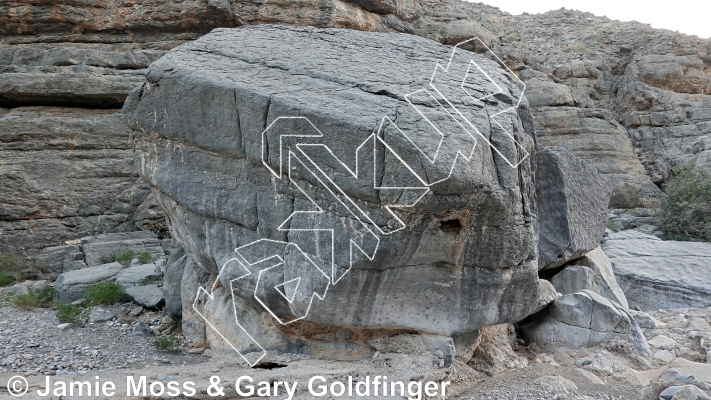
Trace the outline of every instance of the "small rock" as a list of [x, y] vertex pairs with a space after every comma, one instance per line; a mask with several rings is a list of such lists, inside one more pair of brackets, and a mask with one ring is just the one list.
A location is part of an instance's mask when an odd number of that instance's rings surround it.
[[58, 330], [63, 331], [70, 327], [72, 325], [69, 323], [63, 323], [58, 325], [57, 324], [57, 329], [60, 329]]
[[138, 316], [142, 311], [143, 313], [143, 307], [141, 306], [134, 306], [136, 307], [132, 307], [129, 312], [129, 316], [134, 317]]
[[2, 363], [3, 366], [11, 365], [15, 363], [17, 359], [17, 356], [13, 354], [4, 359]]
[[544, 390], [546, 390], [558, 395], [565, 394], [569, 394], [574, 392], [578, 390], [578, 389], [575, 383], [559, 375], [553, 376], [544, 376], [536, 379], [534, 383], [541, 387]]
[[134, 328], [130, 336], [148, 337], [153, 336], [153, 331], [150, 327], [146, 322], [140, 321]]
[[167, 380], [167, 375], [163, 374], [157, 374], [156, 376], [156, 380], [161, 381]]
[[654, 353], [654, 358], [664, 362], [666, 363], [670, 363], [676, 357], [670, 351], [666, 350], [660, 350]]
[[653, 317], [646, 313], [639, 311], [630, 311], [629, 313], [641, 328], [650, 329], [654, 329], [658, 327], [658, 323]]
[[558, 366], [559, 365], [552, 356], [548, 355], [548, 354], [543, 353], [538, 356], [541, 362], [544, 363], [550, 364], [556, 366]]
[[126, 288], [126, 295], [130, 297], [136, 303], [148, 308], [156, 308], [164, 302], [163, 290], [155, 285], [146, 285], [144, 286], [135, 286]]
[[693, 385], [686, 385], [682, 386], [673, 386], [666, 389], [658, 396], [662, 400], [707, 400], [711, 399], [702, 391], [697, 387]]
[[89, 323], [98, 323], [102, 322], [109, 321], [116, 317], [118, 310], [116, 307], [108, 306], [96, 306], [92, 308], [89, 317]]
[[601, 379], [591, 372], [581, 368], [575, 368], [576, 371], [581, 375], [586, 378], [589, 382], [593, 384], [597, 384], [601, 385], [605, 383], [605, 382], [601, 380]]
[[195, 349], [191, 349], [187, 352], [190, 354], [203, 354], [205, 350], [204, 348], [193, 348]]
[[648, 341], [648, 344], [658, 349], [672, 350], [678, 346], [678, 343], [674, 340], [666, 336], [662, 335], [658, 335]]

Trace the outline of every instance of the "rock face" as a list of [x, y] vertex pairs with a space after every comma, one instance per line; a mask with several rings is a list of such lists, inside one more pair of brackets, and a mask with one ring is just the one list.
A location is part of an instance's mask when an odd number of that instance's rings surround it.
[[[667, 178], [670, 167], [679, 162], [694, 158], [702, 165], [709, 166], [708, 145], [711, 100], [708, 87], [711, 77], [708, 66], [711, 55], [709, 40], [656, 29], [641, 23], [622, 23], [588, 13], [562, 9], [536, 15], [522, 15], [514, 18], [501, 35], [510, 43], [502, 45], [502, 54], [532, 67], [521, 74], [530, 86], [554, 87], [558, 90], [541, 90], [540, 100], [534, 96], [537, 90], [532, 88], [529, 101], [536, 106], [532, 111], [536, 121], [540, 144], [562, 146], [594, 165], [598, 171], [609, 177], [613, 188], [611, 206], [621, 208], [654, 207], [659, 190], [650, 183], [660, 184]], [[493, 21], [500, 12], [480, 5], [483, 14], [480, 21]], [[572, 105], [565, 91], [561, 86], [566, 86], [573, 98]], [[491, 29], [489, 24], [482, 22], [486, 28]], [[548, 93], [564, 93], [553, 96]]]
[[118, 252], [128, 250], [132, 251], [136, 257], [140, 254], [146, 252], [150, 253], [153, 261], [157, 261], [160, 258], [165, 257], [165, 249], [161, 241], [153, 232], [139, 232], [104, 234], [86, 238], [81, 241], [81, 246], [88, 266], [94, 266], [103, 264], [105, 259]]
[[[133, 187], [136, 177], [130, 157], [132, 152], [127, 130], [120, 116], [116, 111], [45, 107], [20, 107], [0, 116], [0, 157], [3, 161], [0, 171], [0, 184], [4, 189], [0, 195], [0, 250], [33, 253], [42, 248], [61, 244], [63, 240], [74, 239], [133, 226], [133, 212], [150, 193], [144, 185]], [[3, 72], [0, 79], [8, 79], [12, 75]]]
[[537, 158], [536, 181], [536, 194], [538, 202], [540, 235], [538, 246], [539, 252], [538, 269], [548, 269], [557, 267], [598, 247], [605, 231], [610, 193], [610, 188], [605, 178], [601, 177], [595, 169], [562, 147], [546, 147], [540, 151]]
[[[168, 215], [175, 238], [193, 260], [217, 279], [212, 297], [201, 297], [207, 317], [225, 315], [223, 324], [234, 323], [232, 293], [238, 313], [254, 312], [258, 319], [302, 318], [313, 323], [370, 328], [403, 328], [448, 336], [522, 318], [534, 307], [538, 294], [535, 224], [532, 177], [533, 131], [525, 100], [504, 121], [518, 142], [509, 141], [486, 116], [484, 103], [465, 100], [454, 84], [466, 71], [459, 68], [474, 59], [505, 90], [498, 107], [516, 102], [521, 93], [515, 81], [495, 62], [460, 49], [455, 52], [449, 73], [439, 84], [447, 97], [490, 137], [491, 147], [479, 136], [479, 144], [429, 98], [403, 97], [426, 87], [435, 64], [448, 60], [453, 49], [416, 37], [337, 30], [260, 26], [232, 30], [220, 29], [194, 42], [175, 49], [151, 66], [146, 85], [131, 94], [124, 110], [135, 138], [136, 163]], [[266, 265], [258, 265], [266, 256], [290, 254], [269, 279], [262, 300], [255, 296], [255, 286]], [[348, 179], [339, 160], [352, 167], [361, 162], [367, 166]], [[470, 161], [453, 164], [457, 152], [472, 152]], [[436, 131], [423, 115], [447, 135], [438, 147]], [[469, 89], [485, 95], [489, 88], [473, 83]], [[385, 212], [383, 205], [400, 207], [396, 214]], [[254, 266], [235, 261], [235, 247], [238, 254]], [[333, 237], [315, 232], [334, 228]], [[304, 138], [279, 138], [286, 133]], [[384, 189], [374, 189], [374, 178]], [[274, 313], [269, 318], [263, 303]], [[435, 163], [422, 157], [434, 155]], [[252, 274], [243, 279], [245, 267]], [[191, 304], [195, 296], [182, 301]]]
[[656, 237], [633, 230], [610, 234], [606, 237], [602, 247], [609, 258], [615, 275], [631, 306], [638, 306], [645, 310], [694, 307], [701, 308], [711, 306], [711, 277], [708, 272], [708, 268], [711, 263], [711, 244], [707, 243], [664, 241]]

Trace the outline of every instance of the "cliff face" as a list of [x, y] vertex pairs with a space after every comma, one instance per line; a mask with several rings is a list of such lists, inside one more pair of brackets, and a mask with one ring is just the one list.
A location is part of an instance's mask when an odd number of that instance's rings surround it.
[[[711, 132], [711, 40], [655, 29], [640, 23], [624, 23], [576, 11], [560, 10], [538, 15], [505, 16], [500, 11], [480, 6], [486, 12], [481, 21], [501, 20], [501, 50], [512, 63], [521, 65], [521, 77], [532, 85], [527, 95], [533, 106], [540, 143], [563, 145], [611, 178], [614, 188], [611, 206], [620, 208], [651, 207], [655, 205], [655, 196], [659, 191], [650, 182], [660, 186], [675, 165], [693, 158], [711, 171], [709, 144]], [[537, 96], [537, 87], [542, 87], [541, 94]]]
[[[207, 1], [138, 3], [119, 1], [82, 2], [0, 1], [0, 101], [4, 150], [1, 177], [14, 189], [0, 194], [3, 217], [0, 245], [3, 250], [31, 249], [92, 233], [151, 223], [134, 221], [135, 206], [116, 206], [107, 200], [92, 203], [82, 198], [73, 187], [82, 187], [76, 175], [57, 158], [51, 173], [38, 170], [22, 172], [38, 179], [53, 176], [70, 199], [76, 194], [76, 205], [57, 212], [47, 205], [41, 214], [21, 198], [54, 196], [54, 190], [9, 177], [18, 172], [15, 161], [31, 155], [18, 148], [42, 148], [45, 139], [35, 134], [17, 135], [12, 126], [21, 117], [45, 134], [51, 127], [33, 122], [45, 111], [38, 109], [23, 111], [17, 107], [71, 107], [72, 121], [114, 120], [98, 108], [118, 112], [129, 90], [141, 83], [147, 65], [175, 46], [205, 34], [213, 28], [268, 23], [338, 27], [371, 31], [412, 33], [450, 45], [477, 35], [486, 43], [525, 81], [540, 145], [562, 145], [597, 168], [613, 185], [612, 207], [626, 209], [655, 207], [660, 186], [675, 163], [693, 158], [711, 170], [710, 41], [632, 23], [622, 23], [584, 13], [562, 10], [539, 15], [511, 16], [490, 6], [452, 1], [289, 1], [274, 3], [229, 0]], [[124, 128], [109, 122], [100, 124], [101, 133], [85, 134], [81, 127], [72, 130], [84, 139], [111, 137], [92, 144], [92, 158], [108, 151], [113, 155], [103, 161], [111, 184], [97, 197], [108, 200], [136, 182], [120, 152], [130, 152], [117, 137], [129, 138]], [[102, 221], [96, 230], [78, 228], [72, 217], [92, 217]], [[61, 156], [58, 150], [41, 153], [45, 161]], [[20, 198], [17, 191], [34, 193]], [[30, 244], [42, 236], [41, 244]], [[64, 177], [74, 176], [74, 184]]]

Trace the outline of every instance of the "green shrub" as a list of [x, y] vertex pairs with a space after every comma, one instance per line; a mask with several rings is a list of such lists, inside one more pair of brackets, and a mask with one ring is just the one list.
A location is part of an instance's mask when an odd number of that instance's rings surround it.
[[13, 301], [13, 305], [19, 309], [28, 310], [35, 308], [47, 308], [52, 306], [55, 296], [55, 290], [51, 287], [48, 286], [41, 289], [35, 290], [30, 289], [29, 293], [27, 294], [17, 296]]
[[614, 221], [608, 219], [607, 228], [613, 231], [614, 232], [619, 232], [620, 230], [620, 229]]
[[154, 345], [159, 351], [173, 353], [177, 353], [181, 352], [180, 345], [180, 341], [178, 337], [173, 335], [165, 336], [160, 337], [154, 341]]
[[57, 303], [57, 311], [55, 314], [60, 321], [64, 323], [68, 323], [77, 324], [83, 322], [87, 318], [89, 310], [85, 308], [81, 308], [71, 303]]
[[86, 289], [83, 296], [90, 305], [110, 305], [122, 301], [125, 295], [124, 289], [116, 283], [108, 282], [100, 282], [89, 285]]
[[696, 166], [695, 161], [690, 161], [675, 169], [671, 178], [666, 182], [660, 215], [661, 227], [668, 238], [680, 238], [699, 239], [711, 241], [711, 178], [705, 170]]
[[139, 254], [138, 259], [141, 264], [147, 264], [153, 262], [151, 253], [146, 251]]
[[14, 276], [7, 272], [0, 272], [0, 287], [8, 286], [14, 282]]
[[0, 253], [0, 273], [9, 275], [14, 282], [30, 279], [35, 279], [42, 278], [47, 271], [48, 263], [44, 262], [37, 262], [10, 252]]
[[117, 251], [113, 253], [107, 257], [102, 257], [101, 260], [102, 263], [119, 262], [125, 267], [129, 267], [133, 259], [135, 254], [132, 250], [128, 249], [123, 249]]

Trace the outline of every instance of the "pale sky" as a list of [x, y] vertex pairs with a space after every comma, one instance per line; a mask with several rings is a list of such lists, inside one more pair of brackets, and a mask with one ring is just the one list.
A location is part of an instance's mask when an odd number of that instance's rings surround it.
[[661, 28], [706, 38], [711, 37], [711, 1], [707, 0], [639, 1], [615, 0], [571, 0], [567, 1], [559, 0], [477, 0], [486, 4], [497, 7], [511, 14], [521, 14], [525, 12], [535, 14], [562, 8], [575, 9], [622, 21], [636, 21], [649, 24], [655, 28]]

